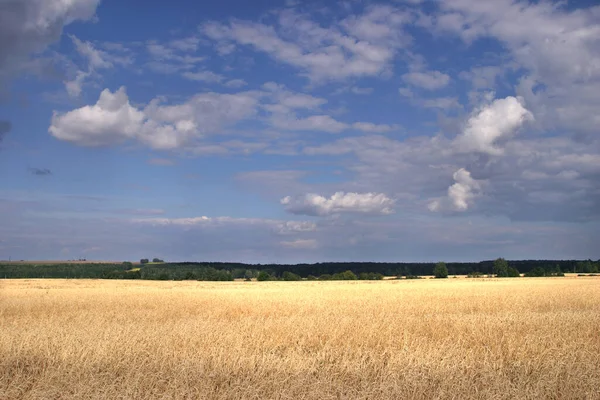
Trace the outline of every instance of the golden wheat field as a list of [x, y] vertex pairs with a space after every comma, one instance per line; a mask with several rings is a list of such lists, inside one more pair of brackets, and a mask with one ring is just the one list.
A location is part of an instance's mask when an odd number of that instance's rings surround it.
[[0, 399], [105, 399], [513, 399], [600, 399], [600, 279], [591, 278], [526, 278], [520, 279], [464, 279], [362, 282], [169, 282], [78, 280], [0, 280]]

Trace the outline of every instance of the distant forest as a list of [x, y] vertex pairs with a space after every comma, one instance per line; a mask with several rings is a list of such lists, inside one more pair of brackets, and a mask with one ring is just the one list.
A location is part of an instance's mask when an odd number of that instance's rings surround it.
[[[432, 274], [437, 263], [344, 262], [332, 262], [309, 264], [255, 264], [212, 262], [181, 262], [177, 263], [153, 262], [144, 259], [140, 264], [128, 262], [118, 263], [93, 263], [79, 264], [75, 263], [53, 264], [0, 263], [0, 278], [76, 278], [111, 279], [183, 280], [229, 281], [234, 279], [259, 280], [338, 280], [357, 279], [374, 280], [381, 279], [385, 276], [393, 276], [410, 279]], [[594, 274], [599, 272], [600, 261], [584, 260], [507, 260], [508, 269], [527, 276], [560, 276], [564, 273]], [[466, 275], [473, 277], [496, 274], [502, 276], [494, 265], [498, 260], [459, 263], [455, 262], [445, 263], [448, 275]]]

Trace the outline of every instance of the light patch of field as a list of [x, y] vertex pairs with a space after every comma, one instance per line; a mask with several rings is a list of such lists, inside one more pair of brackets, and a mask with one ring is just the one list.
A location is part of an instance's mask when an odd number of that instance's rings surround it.
[[526, 278], [520, 279], [491, 279], [403, 280], [367, 282], [174, 282], [74, 280], [0, 280], [0, 399], [88, 398], [135, 399], [152, 398], [233, 399], [600, 399], [600, 278]]
[[[43, 265], [66, 264], [121, 264], [123, 261], [113, 261], [91, 260], [82, 261], [76, 260], [14, 260], [10, 261], [6, 260], [0, 260], [0, 264], [19, 265]], [[139, 260], [138, 262], [132, 262], [132, 264], [140, 264]]]

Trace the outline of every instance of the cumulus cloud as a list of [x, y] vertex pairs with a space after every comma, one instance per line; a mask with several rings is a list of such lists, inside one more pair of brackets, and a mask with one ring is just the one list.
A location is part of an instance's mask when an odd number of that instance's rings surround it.
[[477, 110], [469, 119], [463, 132], [455, 141], [455, 145], [458, 150], [464, 152], [479, 152], [494, 155], [502, 154], [503, 150], [497, 146], [499, 140], [511, 138], [517, 130], [527, 121], [533, 120], [533, 115], [524, 107], [522, 98], [509, 96], [505, 98], [495, 100], [490, 104], [484, 106]]
[[[490, 156], [486, 153], [471, 153], [457, 152], [452, 140], [443, 135], [396, 140], [392, 137], [380, 135], [370, 135], [358, 137], [346, 137], [317, 145], [306, 145], [302, 150], [305, 155], [328, 156], [331, 162], [341, 161], [336, 157], [343, 157], [343, 164], [348, 172], [353, 174], [353, 180], [344, 183], [358, 192], [392, 192], [395, 199], [402, 199], [402, 212], [418, 214], [442, 193], [446, 194], [450, 185], [447, 180], [459, 169], [464, 168], [475, 176], [480, 189], [473, 188], [475, 209], [470, 204], [468, 210], [488, 216], [502, 216], [512, 220], [577, 221], [594, 221], [600, 219], [600, 194], [597, 183], [600, 172], [600, 161], [597, 142], [591, 144], [579, 142], [567, 137], [517, 136], [505, 142], [502, 156]], [[445, 195], [439, 211], [453, 211], [455, 206]], [[315, 185], [301, 188], [303, 193], [315, 192]], [[567, 200], [551, 203], [543, 199], [562, 198]], [[283, 193], [289, 193], [297, 189], [290, 187]]]
[[393, 214], [395, 201], [382, 193], [351, 193], [337, 192], [329, 198], [315, 194], [308, 194], [298, 197], [285, 196], [280, 202], [285, 208], [290, 213], [302, 215], [323, 216], [342, 213], [356, 213], [380, 215]]
[[97, 103], [92, 106], [85, 106], [63, 114], [54, 113], [49, 131], [55, 138], [86, 146], [100, 146], [118, 144], [127, 140], [136, 139], [152, 148], [165, 150], [177, 148], [202, 135], [214, 133], [225, 125], [233, 123], [253, 114], [256, 108], [257, 100], [253, 93], [242, 93], [234, 95], [211, 93], [203, 93], [193, 97], [183, 104], [175, 105], [161, 105], [159, 100], [155, 100], [142, 110], [133, 107], [130, 103], [124, 87], [113, 93], [108, 89], [103, 90]]
[[447, 197], [431, 201], [428, 205], [429, 210], [434, 212], [443, 211], [446, 209], [462, 212], [466, 211], [473, 203], [474, 198], [480, 194], [481, 186], [480, 182], [472, 178], [470, 172], [463, 168], [461, 168], [454, 173], [453, 176], [455, 183], [448, 188]]
[[68, 1], [58, 0], [2, 0], [0, 4], [0, 86], [4, 85], [10, 77], [20, 73], [23, 65], [31, 55], [44, 51], [48, 45], [57, 41], [62, 33], [63, 27], [75, 21], [86, 21], [93, 17], [100, 0], [72, 0]]
[[107, 89], [103, 90], [97, 103], [92, 106], [87, 106], [62, 114], [57, 113], [53, 115], [49, 132], [58, 139], [67, 141], [86, 146], [99, 146], [119, 143], [125, 140], [134, 138], [138, 135], [144, 120], [144, 113], [130, 105], [125, 89], [123, 86], [113, 93]]
[[154, 149], [170, 149], [179, 148], [189, 143], [204, 136], [219, 133], [226, 127], [234, 125], [240, 121], [255, 115], [261, 93], [251, 92], [242, 92], [234, 94], [225, 94], [209, 92], [197, 94], [181, 104], [171, 105], [163, 105], [157, 100], [150, 103], [143, 111], [149, 119], [144, 126], [140, 138], [145, 143]]
[[123, 86], [113, 94], [109, 89], [103, 90], [97, 103], [63, 113], [55, 112], [49, 131], [55, 138], [86, 146], [96, 146], [115, 145], [134, 139], [154, 149], [167, 150], [186, 148], [196, 154], [228, 153], [230, 148], [245, 148], [247, 152], [261, 150], [269, 147], [264, 143], [233, 141], [216, 144], [199, 146], [199, 139], [219, 133], [241, 121], [249, 119], [281, 130], [294, 131], [312, 131], [337, 133], [350, 129], [380, 133], [396, 130], [398, 125], [376, 124], [367, 122], [345, 123], [323, 113], [321, 106], [327, 103], [326, 99], [303, 93], [293, 92], [274, 82], [263, 84], [263, 90], [245, 91], [231, 94], [211, 92], [197, 94], [178, 104], [165, 104], [165, 98], [157, 97], [143, 108], [132, 106]]
[[[433, 28], [445, 33], [451, 32], [460, 36], [468, 44], [479, 38], [490, 38], [498, 40], [510, 53], [517, 69], [521, 72], [521, 83], [517, 88], [517, 93], [525, 98], [538, 123], [546, 129], [553, 130], [559, 127], [590, 135], [594, 134], [598, 123], [597, 110], [600, 104], [600, 53], [598, 7], [581, 7], [575, 10], [560, 6], [555, 2], [528, 2], [501, 0], [486, 3], [474, 0], [440, 2], [441, 11], [433, 20]], [[477, 86], [490, 86], [499, 72], [493, 69], [485, 71], [477, 71], [473, 81]]]
[[407, 83], [428, 90], [435, 90], [440, 89], [446, 86], [450, 81], [450, 77], [446, 74], [439, 71], [428, 71], [426, 72], [412, 72], [402, 75], [402, 79]]
[[[161, 98], [154, 99], [145, 108], [137, 108], [131, 105], [124, 87], [113, 93], [106, 88], [95, 105], [81, 107], [66, 113], [55, 113], [49, 131], [56, 138], [87, 146], [98, 146], [119, 144], [127, 140], [136, 139], [152, 148], [165, 150], [186, 147], [205, 136], [221, 132], [226, 127], [248, 118], [259, 118], [257, 112], [260, 106], [267, 112], [268, 118], [263, 121], [278, 129], [316, 131], [337, 133], [352, 127], [360, 130], [372, 132], [384, 132], [395, 128], [395, 126], [361, 123], [349, 124], [341, 122], [325, 114], [318, 114], [305, 117], [297, 117], [296, 110], [313, 110], [318, 113], [321, 105], [326, 103], [325, 99], [289, 91], [280, 85], [272, 83], [265, 85], [266, 91], [251, 91], [228, 94], [210, 92], [195, 95], [181, 104], [164, 105]], [[251, 146], [259, 146], [258, 150], [265, 148], [265, 144], [258, 143]]]

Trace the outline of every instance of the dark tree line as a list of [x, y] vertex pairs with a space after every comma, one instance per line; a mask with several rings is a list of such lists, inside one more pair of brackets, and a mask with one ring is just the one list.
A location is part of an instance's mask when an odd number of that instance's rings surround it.
[[40, 265], [0, 263], [0, 278], [78, 278], [123, 279], [178, 280], [198, 280], [229, 281], [234, 279], [281, 280], [291, 281], [300, 279], [341, 280], [357, 279], [366, 280], [377, 280], [387, 276], [399, 276], [410, 278], [433, 274], [441, 278], [451, 275], [465, 275], [474, 276], [494, 274], [501, 277], [518, 276], [519, 272], [527, 276], [555, 276], [567, 272], [589, 274], [599, 273], [600, 261], [582, 260], [517, 260], [513, 261], [501, 259], [468, 263], [388, 263], [366, 262], [333, 262], [310, 264], [255, 264], [207, 262], [164, 263], [158, 259], [154, 263], [145, 262], [136, 266], [129, 262], [110, 264], [103, 263], [93, 264], [61, 263]]

